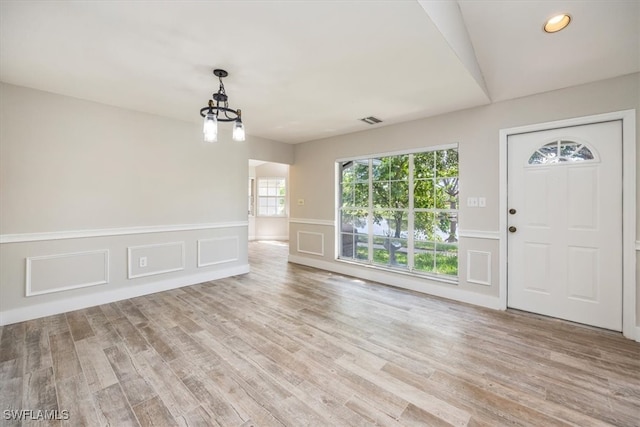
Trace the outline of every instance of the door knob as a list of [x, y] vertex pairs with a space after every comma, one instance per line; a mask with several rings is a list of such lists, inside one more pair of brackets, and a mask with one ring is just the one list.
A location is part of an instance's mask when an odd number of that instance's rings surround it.
[[509, 232], [513, 233], [517, 231], [517, 228], [515, 226], [511, 226], [508, 228]]

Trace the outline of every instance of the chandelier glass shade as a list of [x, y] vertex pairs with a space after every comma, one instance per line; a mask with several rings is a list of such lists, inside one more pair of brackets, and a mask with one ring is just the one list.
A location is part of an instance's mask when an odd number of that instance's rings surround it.
[[222, 79], [223, 77], [227, 77], [228, 73], [224, 70], [220, 69], [214, 69], [213, 74], [219, 78], [220, 85], [218, 91], [212, 95], [212, 99], [208, 100], [208, 105], [200, 110], [200, 114], [204, 119], [203, 129], [204, 141], [212, 143], [217, 141], [218, 133], [218, 122], [234, 122], [232, 137], [234, 141], [245, 141], [245, 132], [240, 109], [235, 110], [228, 107], [228, 99]]

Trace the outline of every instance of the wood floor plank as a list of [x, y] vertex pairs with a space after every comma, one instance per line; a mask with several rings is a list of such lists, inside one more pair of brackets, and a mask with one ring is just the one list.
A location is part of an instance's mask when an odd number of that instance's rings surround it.
[[69, 312], [65, 314], [71, 333], [72, 337], [74, 341], [78, 341], [95, 335], [95, 334], [83, 310], [79, 310], [77, 311]]
[[[0, 393], [0, 408], [4, 411], [18, 411], [23, 409], [22, 401], [23, 393], [23, 380], [22, 375], [10, 378], [1, 378], [0, 381], [1, 386]], [[7, 420], [5, 417], [4, 412], [2, 413], [3, 421], [2, 425], [11, 426], [21, 426], [21, 422], [18, 418], [11, 419], [11, 412]]]
[[121, 317], [111, 320], [111, 322], [131, 352], [136, 353], [147, 350], [151, 347], [136, 327], [125, 317]]
[[94, 393], [118, 382], [118, 380], [106, 355], [103, 350], [100, 340], [95, 336], [76, 342], [76, 348], [83, 372], [87, 382], [89, 391]]
[[174, 417], [187, 413], [200, 405], [198, 398], [194, 397], [178, 376], [172, 371], [170, 367], [162, 358], [159, 354], [150, 351], [137, 354], [136, 359], [140, 374], [146, 378], [149, 384], [162, 400], [163, 403]]
[[181, 352], [176, 348], [171, 345], [171, 338], [167, 332], [153, 323], [154, 322], [150, 322], [138, 328], [141, 334], [147, 341], [165, 361], [170, 361], [175, 359], [181, 355]]
[[15, 324], [7, 325], [2, 327], [2, 334], [0, 338], [0, 362], [3, 362], [21, 357], [24, 353], [24, 346], [25, 326], [24, 322]]
[[122, 389], [131, 405], [134, 406], [140, 403], [156, 396], [156, 392], [149, 384], [146, 378], [143, 377], [135, 365], [133, 359], [134, 355], [129, 354], [121, 345], [117, 345], [104, 350], [109, 361]]
[[82, 369], [76, 352], [74, 343], [70, 331], [69, 331], [57, 334], [49, 333], [49, 340], [54, 369], [56, 380], [60, 380], [82, 374]]
[[68, 378], [56, 382], [56, 386], [57, 394], [60, 410], [68, 411], [68, 419], [63, 419], [62, 424], [76, 427], [86, 426], [88, 427], [97, 425], [98, 421], [97, 414], [95, 411], [94, 403], [89, 388], [83, 375]]
[[137, 325], [146, 324], [149, 320], [141, 311], [134, 302], [134, 300], [123, 300], [115, 303], [115, 304], [120, 310], [124, 314], [132, 324]]
[[107, 426], [130, 427], [135, 427], [140, 425], [137, 420], [119, 384], [114, 384], [93, 394], [93, 398], [95, 403], [100, 425]]
[[24, 376], [23, 392], [24, 392], [22, 401], [23, 405], [19, 409], [38, 410], [57, 410], [58, 406], [53, 367], [48, 367], [31, 372]]
[[139, 422], [142, 427], [151, 427], [155, 426], [160, 427], [167, 427], [178, 426], [178, 424], [172, 416], [160, 398], [156, 396], [133, 407], [133, 410]]
[[53, 365], [50, 348], [48, 333], [42, 319], [36, 319], [25, 323], [26, 330], [25, 337], [25, 371], [33, 371], [48, 367]]
[[215, 420], [202, 406], [198, 406], [184, 415], [179, 418], [182, 420], [184, 425], [191, 427], [222, 427]]

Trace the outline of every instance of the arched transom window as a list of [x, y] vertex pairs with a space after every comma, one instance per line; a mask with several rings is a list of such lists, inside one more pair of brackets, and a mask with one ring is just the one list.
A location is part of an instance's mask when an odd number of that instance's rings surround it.
[[538, 148], [530, 157], [528, 161], [528, 165], [543, 165], [584, 162], [597, 161], [595, 152], [586, 145], [586, 144], [574, 141], [561, 139], [546, 144]]

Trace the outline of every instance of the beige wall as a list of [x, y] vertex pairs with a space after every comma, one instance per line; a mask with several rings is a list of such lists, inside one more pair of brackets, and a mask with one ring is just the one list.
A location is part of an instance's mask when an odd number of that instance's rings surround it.
[[[122, 109], [68, 97], [0, 83], [0, 238], [0, 324], [188, 284], [248, 271], [246, 191], [249, 156], [268, 150], [270, 158], [284, 162], [291, 161], [293, 148], [289, 145], [249, 136], [244, 144], [231, 141], [231, 128], [221, 134], [221, 142], [206, 145], [202, 140], [201, 125]], [[55, 292], [25, 297], [28, 278], [32, 281], [33, 288]], [[148, 267], [139, 267], [139, 258], [147, 256]]]
[[[623, 110], [634, 109], [640, 114], [640, 73], [613, 79], [493, 104], [402, 124], [381, 127], [341, 136], [300, 144], [295, 147], [295, 162], [290, 171], [292, 200], [305, 199], [305, 206], [291, 205], [291, 218], [304, 219], [291, 224], [290, 260], [372, 278], [388, 283], [473, 302], [483, 302], [492, 307], [499, 294], [499, 241], [496, 236], [499, 228], [499, 129]], [[366, 268], [335, 261], [334, 222], [335, 216], [335, 163], [337, 159], [435, 146], [453, 143], [459, 143], [460, 169], [460, 229], [462, 234], [482, 234], [484, 238], [460, 237], [459, 286], [396, 275], [388, 275]], [[488, 286], [468, 282], [468, 275], [477, 276], [467, 270], [467, 257], [470, 251], [489, 253], [492, 261], [487, 262], [492, 285]], [[315, 233], [307, 237], [321, 235], [325, 249], [323, 255], [299, 251], [293, 237], [301, 231]], [[466, 200], [468, 196], [486, 197], [487, 208], [466, 208]], [[637, 296], [637, 310], [640, 311], [640, 281]], [[640, 185], [637, 185], [638, 200], [640, 200]], [[316, 247], [309, 252], [319, 253]], [[317, 248], [322, 243], [318, 237]], [[637, 153], [640, 162], [640, 148]]]

